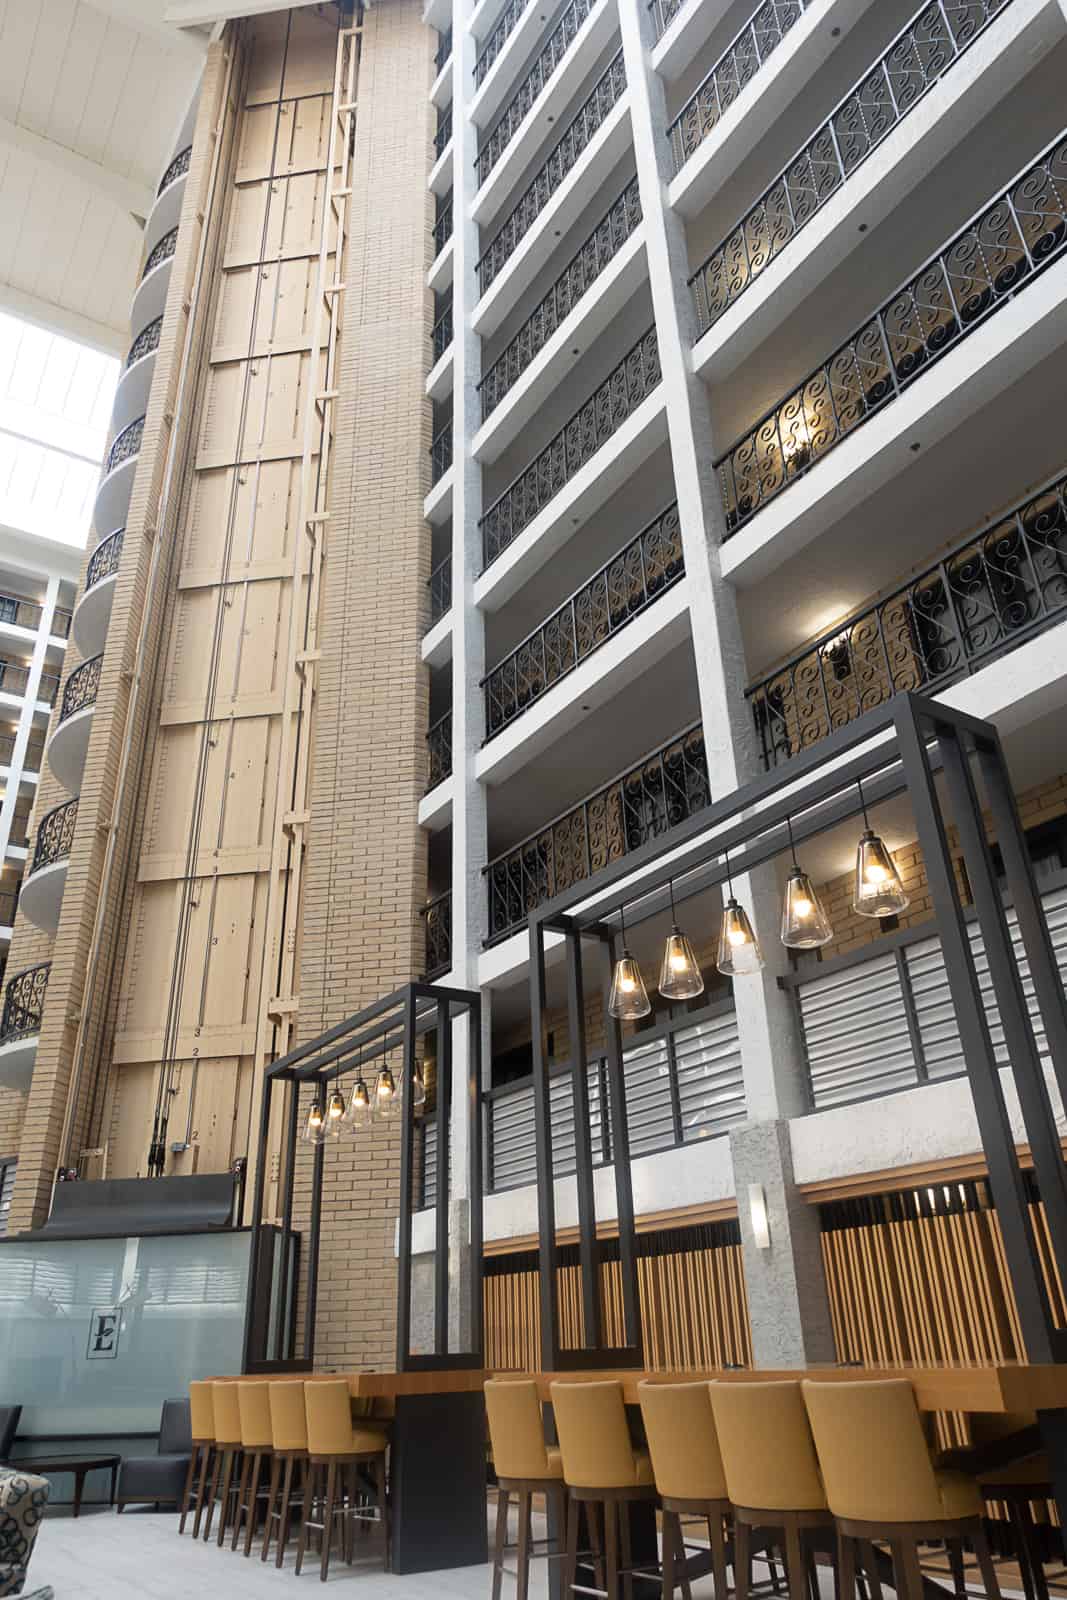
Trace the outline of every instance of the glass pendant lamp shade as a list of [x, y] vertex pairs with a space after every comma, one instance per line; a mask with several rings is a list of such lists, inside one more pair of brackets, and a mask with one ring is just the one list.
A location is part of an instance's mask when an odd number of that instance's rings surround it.
[[324, 1143], [326, 1136], [326, 1115], [325, 1108], [316, 1101], [309, 1110], [303, 1136], [306, 1141], [314, 1145]]
[[760, 970], [764, 964], [761, 950], [747, 913], [732, 894], [725, 903], [718, 947], [717, 968], [725, 976], [733, 977], [752, 974]]
[[701, 995], [705, 986], [690, 940], [675, 925], [669, 934], [664, 951], [658, 987], [660, 995], [671, 1000], [685, 1000]]
[[375, 1115], [385, 1120], [393, 1119], [399, 1114], [401, 1107], [400, 1095], [391, 1069], [386, 1064], [379, 1072], [375, 1088]]
[[852, 906], [856, 913], [874, 918], [881, 918], [899, 913], [909, 905], [909, 898], [904, 889], [891, 855], [881, 838], [868, 827], [862, 834], [857, 847], [856, 872]]
[[426, 1092], [422, 1064], [416, 1063], [413, 1070], [411, 1085], [412, 1109], [417, 1116], [424, 1110], [426, 1099]]
[[638, 963], [629, 950], [624, 948], [615, 966], [608, 1007], [610, 1015], [619, 1020], [627, 1021], [639, 1019], [652, 1010]]
[[342, 1132], [346, 1107], [343, 1094], [339, 1091], [335, 1090], [328, 1101], [326, 1115], [326, 1125], [328, 1136], [337, 1139]]
[[361, 1074], [353, 1087], [346, 1116], [348, 1131], [354, 1133], [371, 1125], [373, 1118], [373, 1111], [369, 1089]]
[[781, 925], [781, 941], [786, 947], [796, 949], [809, 949], [821, 947], [833, 938], [833, 930], [809, 877], [797, 864], [791, 868], [786, 888]]

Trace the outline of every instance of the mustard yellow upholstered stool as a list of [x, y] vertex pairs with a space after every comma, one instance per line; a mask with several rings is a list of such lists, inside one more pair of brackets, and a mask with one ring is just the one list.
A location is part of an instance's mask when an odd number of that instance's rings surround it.
[[[589, 1529], [597, 1587], [612, 1600], [617, 1600], [620, 1578], [628, 1600], [634, 1591], [628, 1503], [657, 1499], [649, 1452], [633, 1448], [620, 1382], [607, 1382], [554, 1382], [550, 1388], [568, 1498], [567, 1543], [564, 1573], [564, 1600], [575, 1587], [578, 1556], [579, 1525], [583, 1507]], [[598, 1527], [601, 1511], [603, 1516], [603, 1537]]]
[[[317, 1529], [321, 1535], [320, 1578], [327, 1580], [331, 1548], [339, 1521], [345, 1558], [351, 1560], [350, 1519], [355, 1509], [358, 1469], [365, 1468], [373, 1475], [383, 1538], [383, 1565], [388, 1571], [390, 1546], [386, 1472], [387, 1430], [367, 1419], [354, 1426], [347, 1382], [343, 1379], [307, 1381], [304, 1385], [308, 1448], [308, 1466], [303, 1513], [296, 1560], [296, 1572], [300, 1573], [310, 1530]], [[316, 1505], [321, 1507], [320, 1517], [313, 1516]]]
[[971, 1540], [989, 1600], [999, 1600], [999, 1589], [981, 1520], [982, 1496], [976, 1481], [963, 1473], [935, 1469], [910, 1381], [904, 1379], [835, 1383], [805, 1380], [802, 1386], [828, 1500], [838, 1531], [839, 1592], [843, 1600], [855, 1600], [855, 1541], [888, 1540], [892, 1549], [897, 1594], [904, 1600], [922, 1600], [923, 1586], [918, 1550], [919, 1542]]
[[182, 1497], [179, 1533], [184, 1533], [187, 1516], [190, 1510], [194, 1511], [193, 1538], [198, 1536], [215, 1450], [212, 1387], [208, 1381], [191, 1381], [189, 1385], [191, 1440], [192, 1449]]
[[670, 1600], [677, 1578], [688, 1591], [684, 1578], [685, 1551], [681, 1519], [685, 1516], [707, 1519], [716, 1600], [727, 1600], [726, 1526], [731, 1509], [708, 1383], [668, 1384], [642, 1382], [637, 1388], [657, 1491], [662, 1501], [663, 1545], [663, 1600]]
[[[492, 1600], [500, 1600], [505, 1552], [514, 1547], [517, 1553], [517, 1600], [527, 1600], [532, 1539], [532, 1495], [542, 1493], [556, 1502], [561, 1534], [566, 1524], [566, 1503], [560, 1451], [546, 1446], [538, 1385], [530, 1379], [494, 1379], [483, 1386], [498, 1493], [493, 1562]], [[517, 1500], [518, 1529], [516, 1546], [508, 1546], [507, 1535], [509, 1505], [513, 1494]]]
[[306, 1481], [307, 1465], [307, 1430], [303, 1380], [271, 1380], [267, 1385], [272, 1437], [272, 1464], [260, 1559], [266, 1562], [272, 1536], [276, 1533], [276, 1568], [283, 1565], [290, 1529], [295, 1477], [298, 1473], [301, 1491]]
[[273, 1441], [269, 1399], [269, 1386], [267, 1381], [246, 1381], [237, 1384], [243, 1453], [242, 1466], [233, 1520], [232, 1549], [236, 1550], [242, 1526], [245, 1530], [244, 1555], [248, 1558], [257, 1525], [264, 1463], [271, 1460]]
[[709, 1391], [729, 1495], [734, 1508], [735, 1582], [738, 1600], [746, 1600], [751, 1588], [752, 1528], [781, 1529], [791, 1600], [807, 1600], [809, 1578], [813, 1580], [811, 1551], [805, 1548], [806, 1537], [820, 1529], [832, 1538], [833, 1521], [825, 1495], [799, 1381], [713, 1381]]
[[204, 1535], [205, 1541], [209, 1539], [217, 1500], [219, 1513], [217, 1543], [221, 1548], [232, 1513], [232, 1499], [236, 1492], [235, 1467], [240, 1461], [242, 1450], [240, 1414], [237, 1393], [239, 1386], [237, 1382], [230, 1380], [212, 1382], [212, 1403], [214, 1420], [216, 1452], [209, 1493]]

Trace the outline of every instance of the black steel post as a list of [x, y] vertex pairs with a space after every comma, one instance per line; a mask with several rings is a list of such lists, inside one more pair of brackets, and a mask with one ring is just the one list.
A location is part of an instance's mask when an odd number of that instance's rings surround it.
[[603, 1343], [599, 1266], [589, 1108], [587, 1046], [585, 1022], [581, 934], [568, 929], [566, 944], [569, 1050], [572, 1085], [572, 1109], [574, 1133], [582, 1313], [583, 1318], [582, 1343], [587, 1350], [597, 1348]]
[[452, 1096], [452, 1029], [449, 1004], [439, 999], [437, 1006], [437, 1103], [436, 1108], [437, 1164], [435, 1219], [434, 1298], [434, 1353], [438, 1356], [447, 1355], [449, 1343], [449, 1209], [450, 1131]]
[[[398, 1267], [396, 1361], [398, 1373], [406, 1370], [410, 1351], [411, 1297], [413, 1135], [414, 1123], [410, 1094], [402, 1096], [400, 1190], [398, 1228]], [[409, 986], [403, 998], [403, 1082], [410, 1085], [414, 1072], [416, 1035], [415, 1028], [415, 994]]]
[[310, 1365], [314, 1358], [314, 1353], [320, 1244], [322, 1197], [324, 1169], [325, 1145], [321, 1143], [314, 1148], [312, 1195], [309, 1226], [307, 1279], [305, 1307], [304, 1360]]
[[529, 922], [532, 1056], [539, 1239], [539, 1292], [542, 1368], [547, 1371], [558, 1370], [560, 1361], [560, 1346], [558, 1320], [557, 1257], [549, 1075], [544, 1052], [545, 976], [543, 924], [533, 915]]
[[482, 1145], [485, 1115], [483, 1106], [482, 1075], [483, 1071], [480, 998], [476, 997], [468, 1003], [468, 1025], [470, 1033], [468, 1063], [468, 1125], [470, 1208], [469, 1235], [471, 1256], [470, 1269], [471, 1298], [470, 1317], [470, 1349], [484, 1361], [485, 1353], [484, 1314], [484, 1260], [483, 1223], [484, 1191]]
[[286, 1333], [287, 1329], [286, 1310], [289, 1288], [290, 1249], [289, 1244], [292, 1228], [295, 1173], [295, 1159], [299, 1125], [299, 1084], [289, 1079], [285, 1151], [283, 1155], [284, 1171], [284, 1189], [282, 1234], [275, 1319], [274, 1350], [276, 1359], [284, 1359], [288, 1354]]
[[602, 996], [606, 1046], [606, 1058], [612, 1137], [612, 1154], [617, 1212], [625, 1344], [633, 1354], [635, 1364], [641, 1364], [642, 1344], [636, 1257], [632, 1181], [621, 1035], [618, 1021], [609, 1015], [608, 1006], [615, 960], [615, 939], [606, 931], [601, 934]]
[[264, 1075], [262, 1102], [253, 1199], [248, 1277], [242, 1351], [242, 1371], [248, 1372], [254, 1351], [254, 1319], [259, 1271], [260, 1242], [265, 1184], [265, 1167], [268, 1147], [272, 1091], [272, 1081], [269, 1075]]

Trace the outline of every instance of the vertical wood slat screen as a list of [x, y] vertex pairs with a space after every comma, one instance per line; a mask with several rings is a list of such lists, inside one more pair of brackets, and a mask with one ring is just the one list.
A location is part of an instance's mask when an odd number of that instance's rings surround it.
[[[738, 1225], [734, 1221], [641, 1235], [638, 1239], [638, 1279], [645, 1366], [650, 1368], [678, 1370], [751, 1365], [751, 1339]], [[540, 1318], [537, 1255], [533, 1252], [487, 1258], [485, 1282], [486, 1366], [496, 1370], [540, 1370]], [[580, 1345], [582, 1329], [580, 1278], [576, 1246], [563, 1251], [564, 1264], [558, 1269], [561, 1334], [565, 1347]], [[606, 1240], [601, 1270], [601, 1299], [606, 1344], [623, 1345], [621, 1273], [615, 1242]]]

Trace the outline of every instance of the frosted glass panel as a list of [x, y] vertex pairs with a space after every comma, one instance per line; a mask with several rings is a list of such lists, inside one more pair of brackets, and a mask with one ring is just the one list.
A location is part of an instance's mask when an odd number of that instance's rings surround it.
[[0, 1393], [7, 1402], [23, 1404], [20, 1435], [98, 1435], [157, 1430], [162, 1400], [183, 1394], [190, 1378], [239, 1372], [251, 1234], [242, 1232], [159, 1237], [13, 1242], [0, 1245]]

